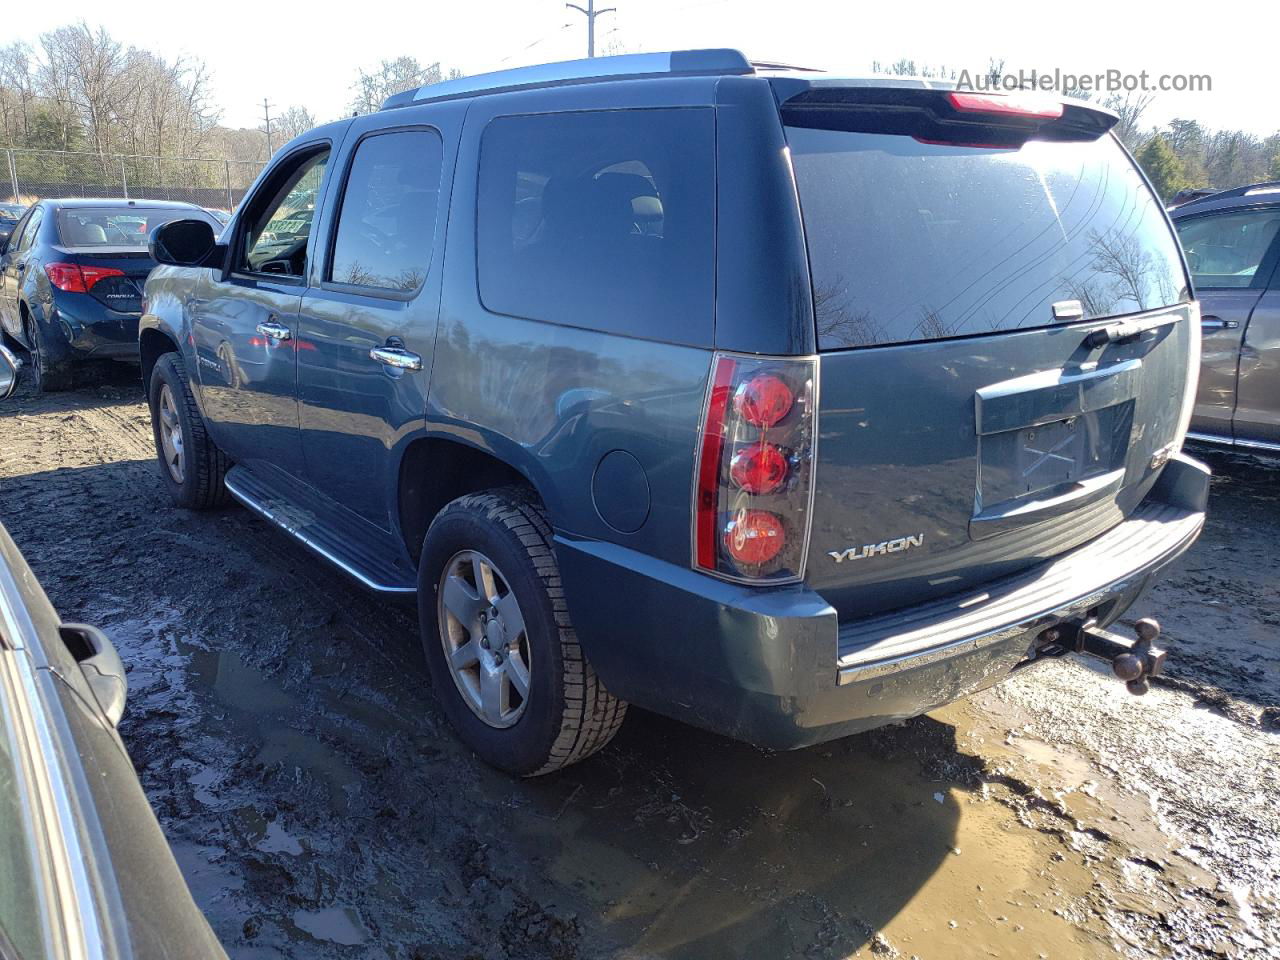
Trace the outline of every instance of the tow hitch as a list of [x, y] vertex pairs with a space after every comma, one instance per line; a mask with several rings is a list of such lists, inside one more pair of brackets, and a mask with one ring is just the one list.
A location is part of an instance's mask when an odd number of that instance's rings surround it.
[[1060, 656], [1066, 653], [1076, 653], [1094, 657], [1109, 662], [1116, 677], [1125, 682], [1128, 690], [1135, 695], [1145, 694], [1149, 689], [1148, 678], [1162, 673], [1166, 655], [1165, 649], [1155, 646], [1161, 631], [1158, 621], [1144, 617], [1135, 624], [1136, 640], [1129, 640], [1118, 634], [1098, 627], [1095, 620], [1090, 619], [1080, 623], [1062, 623], [1044, 630], [1038, 638], [1037, 656]]

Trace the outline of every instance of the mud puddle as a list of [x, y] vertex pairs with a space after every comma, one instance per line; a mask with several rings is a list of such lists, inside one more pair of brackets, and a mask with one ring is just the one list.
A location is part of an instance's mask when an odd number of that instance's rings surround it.
[[1280, 937], [1280, 764], [1275, 720], [1280, 682], [1275, 597], [1280, 595], [1280, 515], [1272, 466], [1242, 457], [1217, 458], [1211, 523], [1201, 542], [1139, 611], [1161, 616], [1175, 657], [1170, 680], [1139, 701], [1099, 672], [1062, 662], [1030, 671], [979, 697], [890, 729], [797, 753], [772, 755], [635, 711], [610, 749], [557, 777], [519, 783], [489, 771], [458, 746], [435, 706], [419, 653], [413, 612], [364, 594], [282, 535], [237, 509], [196, 516], [168, 508], [153, 468], [145, 409], [128, 381], [50, 398], [21, 398], [0, 409], [0, 515], [65, 617], [103, 625], [130, 667], [130, 702], [121, 731], [195, 895], [232, 957], [576, 958], [987, 957], [1269, 957]]

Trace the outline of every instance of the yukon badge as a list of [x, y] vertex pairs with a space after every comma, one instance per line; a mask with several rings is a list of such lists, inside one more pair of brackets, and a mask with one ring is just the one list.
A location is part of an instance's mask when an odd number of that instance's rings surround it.
[[841, 563], [847, 560], [854, 560], [892, 553], [896, 553], [905, 551], [912, 547], [917, 547], [923, 545], [924, 533], [917, 534], [884, 541], [874, 544], [867, 544], [857, 547], [851, 547], [841, 551], [831, 551], [827, 554], [837, 563]]

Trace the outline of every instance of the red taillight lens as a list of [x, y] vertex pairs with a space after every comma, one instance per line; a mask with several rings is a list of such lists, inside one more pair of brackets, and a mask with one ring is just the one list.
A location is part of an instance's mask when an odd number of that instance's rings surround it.
[[776, 446], [763, 442], [743, 449], [734, 455], [730, 463], [730, 477], [737, 486], [751, 494], [764, 494], [776, 490], [786, 478], [788, 466], [786, 457]]
[[765, 358], [716, 355], [712, 364], [696, 468], [694, 542], [694, 567], [732, 580], [765, 584], [795, 581], [803, 577], [810, 508], [810, 483], [816, 431], [816, 361], [811, 358]]
[[102, 279], [125, 275], [123, 271], [115, 268], [59, 262], [54, 262], [45, 265], [44, 269], [51, 283], [58, 289], [66, 292], [87, 293]]
[[1046, 119], [1056, 119], [1062, 117], [1064, 110], [1063, 104], [1032, 95], [1004, 94], [952, 91], [946, 96], [952, 107], [958, 111], [965, 112], [1019, 116]]
[[761, 374], [744, 381], [736, 390], [734, 396], [735, 411], [750, 424], [760, 427], [771, 427], [780, 421], [789, 411], [794, 401], [794, 396], [789, 386], [775, 374]]
[[782, 521], [774, 514], [759, 510], [746, 510], [730, 519], [724, 531], [724, 544], [729, 554], [738, 562], [749, 567], [758, 567], [774, 559], [785, 546], [786, 536]]
[[58, 289], [68, 292], [86, 292], [84, 278], [78, 265], [58, 262], [45, 264], [44, 269], [52, 285]]
[[716, 569], [716, 537], [719, 485], [718, 475], [724, 448], [724, 431], [736, 361], [727, 357], [719, 357], [713, 362], [712, 379], [703, 425], [701, 457], [698, 467], [698, 484], [696, 498], [696, 561], [698, 566], [708, 569]]

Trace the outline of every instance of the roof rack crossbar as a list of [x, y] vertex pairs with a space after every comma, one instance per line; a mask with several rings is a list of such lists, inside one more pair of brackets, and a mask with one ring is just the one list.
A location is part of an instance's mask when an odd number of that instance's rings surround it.
[[383, 110], [427, 102], [458, 98], [502, 91], [629, 78], [685, 75], [741, 75], [754, 73], [752, 65], [741, 52], [730, 49], [703, 49], [657, 53], [633, 54], [569, 61], [524, 67], [472, 76], [425, 86], [393, 95], [382, 104]]

